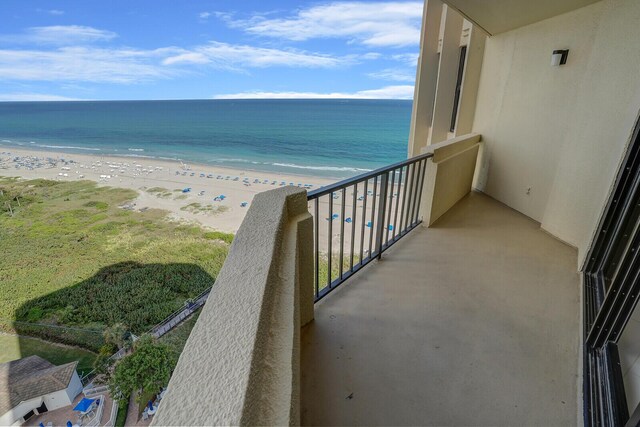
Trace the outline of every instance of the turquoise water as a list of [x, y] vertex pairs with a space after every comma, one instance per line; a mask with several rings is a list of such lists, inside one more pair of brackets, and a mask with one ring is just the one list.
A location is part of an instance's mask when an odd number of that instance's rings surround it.
[[411, 102], [395, 100], [191, 100], [187, 101], [111, 101], [89, 102], [14, 102], [0, 103], [0, 148], [16, 147], [79, 153], [175, 159], [253, 170], [331, 177], [346, 177], [405, 159], [411, 112]]

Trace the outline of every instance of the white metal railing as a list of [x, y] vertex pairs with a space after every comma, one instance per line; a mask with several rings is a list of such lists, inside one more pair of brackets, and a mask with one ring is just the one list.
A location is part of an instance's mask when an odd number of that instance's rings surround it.
[[94, 417], [87, 423], [82, 425], [86, 427], [96, 427], [101, 424], [100, 423], [103, 411], [104, 411], [104, 395], [100, 395], [97, 397], [98, 401], [98, 408], [96, 412]]
[[115, 426], [115, 424], [119, 407], [118, 402], [115, 400], [112, 401], [112, 406], [109, 420], [104, 424], [104, 427], [111, 427]]
[[91, 383], [91, 384], [84, 388], [83, 390], [83, 394], [87, 397], [89, 398], [94, 396], [105, 392], [109, 390], [107, 385], [93, 385], [93, 383]]

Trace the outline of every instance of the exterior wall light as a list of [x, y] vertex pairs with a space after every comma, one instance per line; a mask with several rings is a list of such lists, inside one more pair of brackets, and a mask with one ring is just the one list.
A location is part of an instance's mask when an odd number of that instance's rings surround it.
[[552, 54], [551, 61], [551, 65], [554, 66], [558, 66], [566, 64], [568, 54], [569, 50], [565, 49], [566, 50], [554, 50]]

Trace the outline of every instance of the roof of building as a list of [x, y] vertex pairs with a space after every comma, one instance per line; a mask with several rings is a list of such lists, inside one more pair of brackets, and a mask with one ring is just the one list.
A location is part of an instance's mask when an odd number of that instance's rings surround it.
[[23, 401], [38, 397], [67, 388], [73, 376], [78, 362], [73, 362], [57, 366], [36, 355], [0, 364], [0, 415], [5, 413]]

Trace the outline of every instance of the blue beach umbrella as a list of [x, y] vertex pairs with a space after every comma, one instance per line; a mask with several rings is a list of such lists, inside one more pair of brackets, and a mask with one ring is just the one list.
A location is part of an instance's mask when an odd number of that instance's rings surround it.
[[73, 410], [76, 411], [84, 412], [88, 410], [91, 406], [95, 400], [96, 399], [83, 398], [74, 408]]

